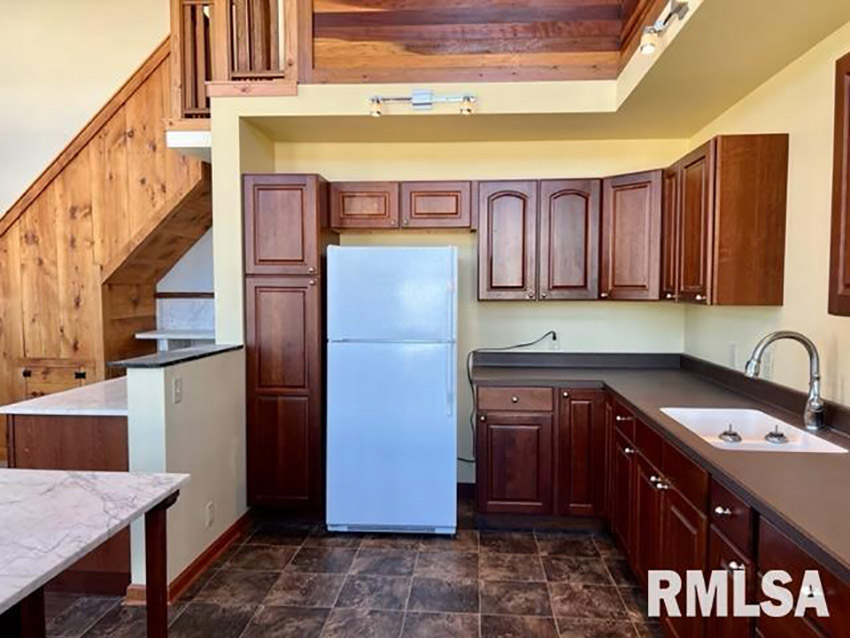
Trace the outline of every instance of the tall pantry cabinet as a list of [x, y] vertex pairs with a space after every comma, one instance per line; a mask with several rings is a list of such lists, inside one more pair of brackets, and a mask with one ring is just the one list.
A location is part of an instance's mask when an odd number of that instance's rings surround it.
[[337, 236], [329, 232], [328, 184], [318, 175], [291, 175], [257, 174], [243, 176], [248, 421], [247, 438], [248, 500], [252, 506], [281, 506], [314, 513], [322, 509], [324, 488], [323, 454], [324, 278], [324, 256], [327, 245], [339, 242]]

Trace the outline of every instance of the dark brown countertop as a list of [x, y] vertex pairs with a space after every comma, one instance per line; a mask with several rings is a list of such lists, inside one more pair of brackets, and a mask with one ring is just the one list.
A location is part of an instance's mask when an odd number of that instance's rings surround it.
[[[742, 493], [760, 513], [776, 524], [846, 582], [850, 583], [850, 454], [828, 454], [728, 451], [714, 447], [660, 411], [662, 407], [746, 408], [758, 409], [795, 425], [801, 423], [801, 415], [793, 414], [737, 393], [689, 371], [677, 369], [580, 368], [476, 366], [473, 371], [473, 382], [478, 385], [550, 385], [606, 387], [616, 394], [644, 420], [656, 426], [676, 445], [706, 466], [715, 478]], [[824, 438], [850, 449], [850, 439], [840, 434], [829, 433]]]

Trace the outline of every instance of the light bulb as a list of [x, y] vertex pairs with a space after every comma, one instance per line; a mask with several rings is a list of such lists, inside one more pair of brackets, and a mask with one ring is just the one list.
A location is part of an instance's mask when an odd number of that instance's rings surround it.
[[473, 99], [470, 95], [465, 95], [462, 100], [460, 107], [460, 115], [468, 115], [472, 114], [473, 110]]
[[373, 97], [370, 101], [370, 115], [373, 117], [381, 117], [383, 113], [382, 110], [382, 100], [378, 97]]
[[659, 35], [657, 30], [652, 27], [647, 27], [644, 31], [641, 38], [639, 49], [642, 54], [647, 55], [651, 55], [656, 51], [659, 40]]

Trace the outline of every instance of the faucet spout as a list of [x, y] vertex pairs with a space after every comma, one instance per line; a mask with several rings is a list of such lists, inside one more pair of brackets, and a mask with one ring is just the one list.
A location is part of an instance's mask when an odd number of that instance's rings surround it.
[[770, 333], [759, 341], [745, 367], [745, 376], [752, 378], [759, 378], [761, 371], [761, 363], [765, 350], [774, 342], [783, 339], [789, 339], [800, 343], [806, 350], [809, 356], [809, 392], [804, 412], [804, 424], [808, 430], [819, 430], [825, 425], [823, 416], [825, 405], [820, 395], [820, 362], [819, 355], [816, 345], [807, 337], [799, 332], [782, 330]]

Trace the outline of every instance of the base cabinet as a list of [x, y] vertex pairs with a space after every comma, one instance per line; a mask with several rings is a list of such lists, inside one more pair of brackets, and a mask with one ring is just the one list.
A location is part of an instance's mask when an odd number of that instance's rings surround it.
[[[730, 584], [733, 573], [740, 571], [745, 574], [747, 585], [746, 602], [755, 602], [754, 595], [755, 576], [753, 563], [750, 558], [739, 549], [716, 528], [712, 525], [709, 541], [708, 570], [723, 570], [730, 574]], [[733, 616], [733, 606], [731, 588], [727, 602], [727, 616], [713, 615], [706, 619], [706, 633], [707, 637], [720, 636], [731, 638], [749, 638], [753, 631], [753, 618]]]
[[646, 587], [649, 570], [658, 568], [663, 547], [661, 534], [662, 492], [659, 488], [660, 473], [642, 454], [638, 454], [635, 463], [634, 490], [634, 527], [629, 555], [632, 569], [639, 582]]
[[605, 399], [604, 393], [597, 390], [563, 389], [559, 391], [558, 407], [557, 450], [557, 502], [556, 513], [563, 515], [592, 517], [601, 515], [603, 509], [604, 483], [594, 478], [604, 475], [605, 453], [605, 423], [604, 419]]
[[615, 429], [611, 453], [612, 459], [612, 467], [611, 478], [612, 482], [611, 507], [611, 531], [621, 547], [627, 551], [631, 546], [632, 506], [635, 454], [633, 444]]
[[487, 513], [520, 514], [535, 514], [544, 515], [552, 513], [553, 461], [553, 416], [546, 413], [511, 413], [488, 412], [479, 414], [477, 480], [480, 511]]

